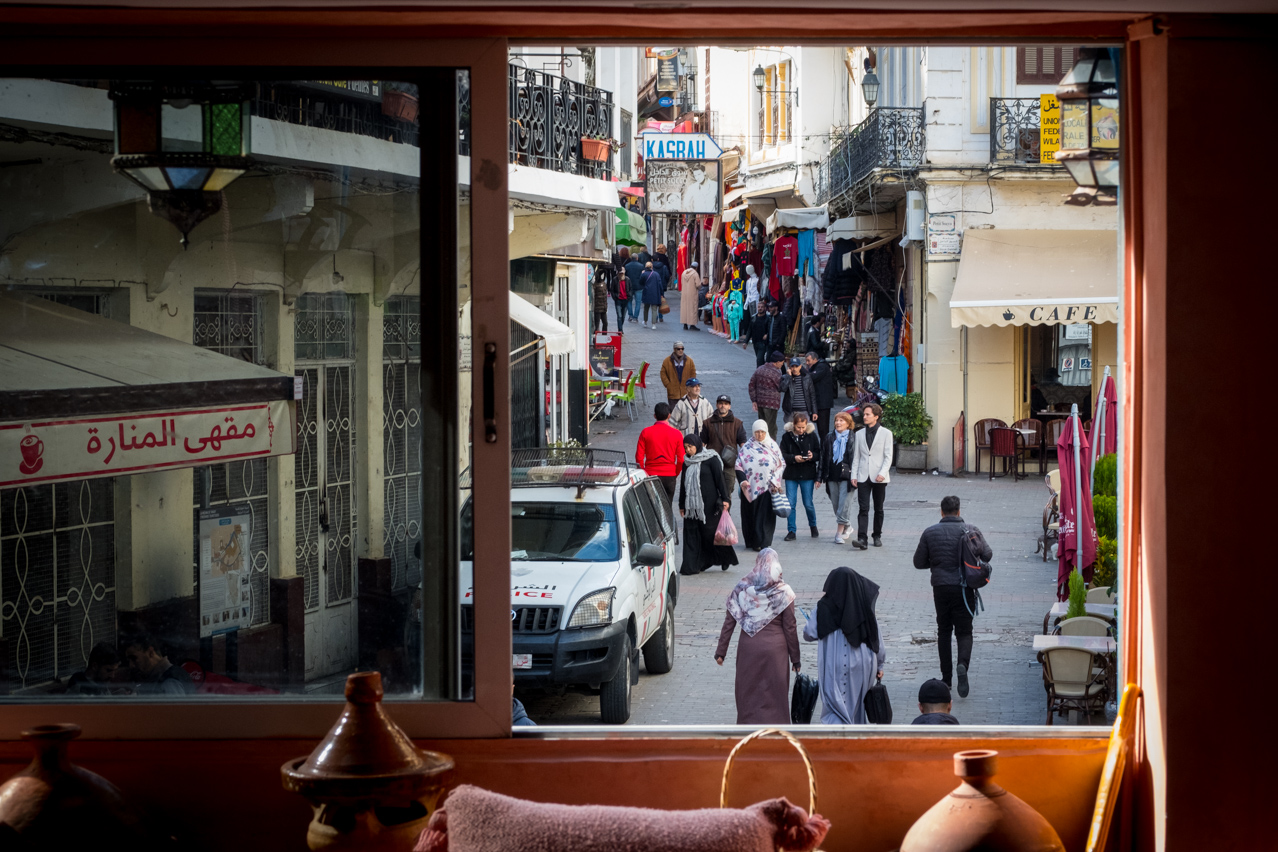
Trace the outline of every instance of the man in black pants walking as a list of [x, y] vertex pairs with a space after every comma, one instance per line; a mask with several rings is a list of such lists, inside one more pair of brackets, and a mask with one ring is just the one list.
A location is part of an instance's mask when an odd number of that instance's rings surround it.
[[967, 697], [969, 690], [968, 675], [973, 641], [972, 630], [975, 595], [972, 590], [961, 585], [961, 543], [966, 529], [975, 532], [975, 551], [985, 561], [992, 559], [992, 551], [978, 529], [965, 523], [959, 513], [961, 500], [956, 496], [946, 496], [941, 502], [941, 521], [924, 530], [914, 556], [914, 565], [918, 570], [930, 569], [937, 620], [941, 679], [948, 687], [952, 675], [951, 634], [955, 634], [958, 649], [957, 690], [960, 697]]

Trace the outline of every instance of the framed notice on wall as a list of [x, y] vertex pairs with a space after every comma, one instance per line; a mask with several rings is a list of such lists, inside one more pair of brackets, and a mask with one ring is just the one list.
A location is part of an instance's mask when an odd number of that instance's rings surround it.
[[199, 586], [197, 593], [199, 603], [200, 639], [249, 626], [251, 613], [250, 588], [250, 572], [251, 510], [248, 503], [202, 509], [199, 514]]
[[722, 197], [721, 164], [719, 160], [709, 160], [656, 159], [646, 161], [645, 190], [649, 213], [660, 213], [715, 214], [720, 212]]

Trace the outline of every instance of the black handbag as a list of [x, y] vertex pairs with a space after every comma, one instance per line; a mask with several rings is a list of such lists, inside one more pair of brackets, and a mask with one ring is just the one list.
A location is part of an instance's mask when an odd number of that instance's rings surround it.
[[793, 724], [811, 724], [815, 706], [819, 693], [819, 685], [815, 678], [805, 674], [797, 674], [792, 691], [791, 716]]
[[879, 677], [874, 685], [868, 690], [864, 700], [868, 722], [872, 724], [891, 724], [893, 715], [887, 690]]

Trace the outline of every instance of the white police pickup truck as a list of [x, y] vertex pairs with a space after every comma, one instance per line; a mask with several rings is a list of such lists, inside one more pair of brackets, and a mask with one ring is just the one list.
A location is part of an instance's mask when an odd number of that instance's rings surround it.
[[[666, 674], [674, 664], [673, 615], [678, 595], [678, 574], [675, 563], [675, 528], [670, 502], [659, 481], [629, 464], [624, 452], [571, 448], [540, 450], [514, 450], [512, 463], [511, 526], [512, 627], [514, 679], [516, 686], [599, 689], [602, 721], [611, 724], [623, 724], [630, 717], [631, 688], [637, 682], [640, 650], [648, 674]], [[463, 505], [462, 601], [463, 647], [473, 641], [471, 500]]]

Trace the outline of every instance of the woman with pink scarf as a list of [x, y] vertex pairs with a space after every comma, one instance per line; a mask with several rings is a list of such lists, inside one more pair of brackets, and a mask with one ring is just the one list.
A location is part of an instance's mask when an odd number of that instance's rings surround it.
[[765, 548], [758, 556], [754, 569], [734, 587], [727, 599], [727, 612], [715, 656], [716, 663], [723, 666], [735, 627], [740, 624], [742, 632], [737, 649], [735, 691], [738, 724], [774, 725], [791, 723], [789, 670], [800, 671], [800, 653], [794, 604], [795, 592], [783, 580], [778, 555], [772, 548]]

